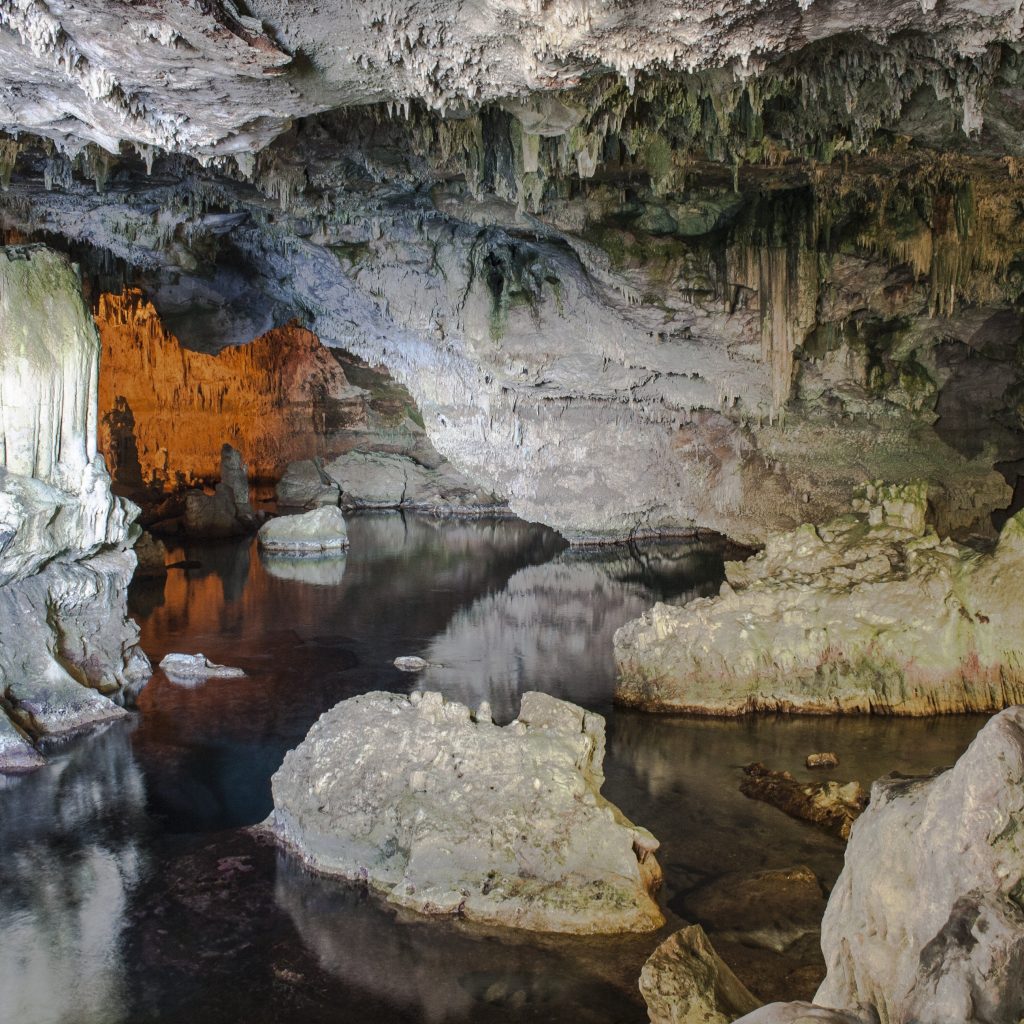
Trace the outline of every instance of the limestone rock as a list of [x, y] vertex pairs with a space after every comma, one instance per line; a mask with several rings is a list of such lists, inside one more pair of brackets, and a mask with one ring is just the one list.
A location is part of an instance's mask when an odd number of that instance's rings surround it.
[[420, 672], [426, 669], [430, 666], [429, 662], [422, 658], [417, 656], [399, 656], [394, 661], [394, 666], [400, 670], [406, 672]]
[[300, 746], [288, 754], [272, 781], [274, 811], [267, 824], [275, 837], [317, 871], [366, 882], [393, 903], [429, 914], [459, 914], [471, 920], [534, 930], [594, 933], [654, 930], [664, 921], [650, 894], [661, 877], [653, 853], [658, 843], [646, 830], [631, 824], [600, 795], [605, 738], [602, 717], [538, 692], [524, 695], [519, 720], [503, 728], [436, 693], [402, 695], [372, 692], [340, 703], [321, 717]]
[[983, 555], [938, 536], [923, 524], [928, 491], [922, 486], [886, 487], [873, 486], [858, 511], [817, 528], [807, 525], [770, 539], [764, 551], [744, 563], [727, 562], [727, 579], [718, 597], [692, 601], [683, 608], [662, 605], [616, 632], [615, 653], [620, 675], [616, 698], [622, 703], [651, 709], [732, 715], [761, 710], [821, 713], [876, 712], [913, 715], [999, 709], [1024, 699], [1024, 607], [1016, 587], [1024, 568], [1024, 513], [1008, 520], [994, 553]]
[[276, 517], [267, 521], [259, 530], [258, 539], [260, 546], [268, 552], [315, 556], [327, 552], [336, 552], [347, 547], [349, 542], [344, 516], [338, 506], [326, 506], [300, 514]]
[[746, 796], [769, 803], [793, 817], [818, 824], [844, 839], [848, 839], [853, 823], [867, 805], [867, 796], [858, 782], [841, 783], [830, 781], [819, 783], [801, 783], [788, 772], [770, 770], [758, 762], [744, 767], [745, 777], [740, 786], [741, 792]]
[[112, 496], [109, 478], [96, 449], [96, 388], [99, 341], [81, 295], [79, 279], [67, 259], [42, 246], [0, 248], [0, 473], [0, 698], [5, 714], [0, 717], [0, 762], [7, 770], [31, 767], [39, 762], [27, 739], [68, 735], [93, 724], [120, 718], [150, 675], [150, 664], [138, 645], [138, 628], [127, 616], [126, 595], [136, 558], [127, 548], [137, 508]]
[[340, 489], [342, 506], [357, 508], [407, 508], [435, 513], [469, 515], [499, 511], [506, 507], [499, 497], [480, 490], [447, 462], [435, 469], [429, 468], [407, 456], [388, 453], [353, 451], [324, 465], [324, 472]]
[[873, 784], [870, 806], [852, 830], [843, 870], [830, 897], [822, 924], [822, 947], [829, 971], [814, 1000], [826, 1009], [812, 1009], [803, 1004], [777, 1004], [743, 1018], [743, 1024], [774, 1024], [818, 1020], [858, 1024], [880, 1020], [901, 1024], [923, 1021], [955, 1021], [959, 1024], [1017, 1024], [1024, 1012], [1024, 910], [1021, 905], [1024, 864], [1021, 823], [1024, 819], [1024, 707], [1012, 707], [991, 718], [953, 768], [927, 778], [888, 777]]
[[803, 1002], [775, 1003], [769, 1004], [737, 1020], [734, 1024], [865, 1024], [859, 1018], [844, 1012], [830, 1009]]
[[139, 579], [154, 579], [166, 577], [168, 552], [165, 543], [147, 531], [142, 531], [134, 546], [137, 563], [134, 578]]
[[16, 773], [30, 771], [45, 764], [45, 759], [40, 755], [22, 730], [17, 727], [4, 711], [0, 710], [0, 773]]
[[340, 498], [340, 490], [337, 484], [329, 479], [314, 460], [301, 460], [289, 463], [276, 486], [276, 494], [279, 505], [287, 507], [310, 507], [318, 505], [337, 505]]
[[135, 561], [130, 553], [115, 551], [72, 563], [54, 562], [35, 576], [0, 588], [0, 619], [4, 624], [4, 637], [0, 645], [0, 691], [16, 722], [33, 736], [70, 734], [92, 724], [125, 716], [122, 704], [131, 702], [150, 675], [150, 664], [138, 646], [138, 628], [127, 615], [126, 596]]
[[253, 510], [249, 496], [249, 474], [248, 467], [239, 451], [229, 444], [224, 444], [221, 449], [220, 470], [221, 483], [225, 484], [231, 490], [238, 516], [252, 516]]
[[247, 674], [241, 669], [212, 662], [201, 653], [192, 655], [181, 653], [169, 653], [161, 660], [159, 667], [171, 681], [183, 685], [196, 685], [211, 678], [240, 678]]
[[658, 947], [644, 965], [639, 982], [641, 992], [646, 1002], [650, 1024], [730, 1024], [738, 1015], [749, 1013], [760, 1005], [717, 954], [700, 925], [691, 925], [673, 934]]

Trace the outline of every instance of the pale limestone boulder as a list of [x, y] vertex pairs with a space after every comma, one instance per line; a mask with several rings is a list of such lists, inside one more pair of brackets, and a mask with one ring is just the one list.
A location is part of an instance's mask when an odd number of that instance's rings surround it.
[[277, 500], [280, 506], [303, 508], [316, 506], [338, 504], [340, 497], [340, 491], [337, 484], [328, 479], [314, 460], [302, 460], [289, 463], [275, 488]]
[[798, 712], [878, 712], [912, 715], [999, 709], [1024, 699], [1024, 608], [1018, 584], [1024, 573], [1024, 513], [1007, 522], [995, 552], [986, 556], [938, 536], [923, 524], [928, 492], [924, 485], [873, 486], [855, 512], [817, 528], [809, 524], [769, 540], [764, 551], [744, 563], [727, 563], [727, 580], [717, 597], [694, 600], [682, 608], [659, 604], [651, 612], [621, 628], [615, 635], [615, 655], [620, 675], [616, 698], [622, 703], [648, 709], [734, 715], [763, 709]]
[[276, 517], [267, 521], [259, 530], [258, 541], [261, 548], [269, 552], [297, 556], [335, 553], [348, 547], [349, 542], [344, 515], [338, 506], [325, 506], [300, 514]]
[[600, 794], [605, 743], [602, 717], [539, 692], [524, 695], [519, 719], [504, 728], [435, 692], [411, 696], [374, 692], [341, 702], [322, 716], [299, 747], [289, 753], [272, 781], [274, 810], [266, 825], [276, 838], [318, 872], [366, 882], [395, 904], [429, 914], [459, 915], [474, 921], [542, 931], [605, 933], [654, 930], [664, 921], [651, 895], [661, 876], [653, 853], [658, 843], [646, 830], [632, 824]]
[[0, 710], [0, 773], [19, 773], [33, 770], [45, 764], [45, 759], [40, 755], [26, 735], [3, 710]]
[[212, 678], [240, 678], [246, 676], [243, 669], [215, 663], [202, 654], [169, 653], [159, 662], [159, 667], [171, 681], [180, 685], [193, 686]]
[[805, 1004], [777, 1004], [742, 1019], [744, 1024], [790, 1024], [814, 1020], [871, 1024], [880, 1020], [893, 1024], [1019, 1024], [1024, 1012], [1024, 707], [1011, 707], [991, 719], [953, 768], [926, 778], [887, 777], [873, 784], [870, 806], [853, 828], [843, 870], [829, 899], [822, 923], [822, 948], [829, 971], [814, 1000], [821, 1009], [812, 1012]]
[[738, 1016], [755, 1010], [760, 1004], [719, 957], [699, 925], [690, 925], [673, 934], [660, 945], [645, 963], [640, 976], [639, 987], [646, 1003], [651, 1024], [730, 1024]]

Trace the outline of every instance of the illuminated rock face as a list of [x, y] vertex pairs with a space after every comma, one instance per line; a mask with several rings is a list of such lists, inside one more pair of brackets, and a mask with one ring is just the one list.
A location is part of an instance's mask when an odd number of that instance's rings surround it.
[[459, 915], [471, 920], [532, 930], [588, 934], [656, 930], [664, 921], [651, 895], [662, 877], [653, 853], [659, 842], [646, 830], [632, 824], [603, 797], [604, 718], [540, 692], [524, 694], [518, 720], [502, 728], [492, 722], [484, 704], [477, 714], [435, 692], [411, 696], [375, 692], [343, 701], [319, 718], [301, 745], [289, 753], [273, 779], [274, 812], [267, 823], [275, 837], [317, 871], [366, 882], [394, 904], [432, 914]]
[[14, 726], [5, 718], [0, 733], [0, 770], [30, 768], [34, 761], [27, 737], [67, 734], [126, 714], [120, 704], [130, 701], [149, 675], [149, 662], [138, 647], [138, 629], [126, 614], [127, 585], [135, 565], [133, 520], [138, 509], [111, 495], [109, 478], [96, 448], [98, 338], [83, 301], [77, 277], [65, 258], [41, 246], [0, 249], [0, 500], [0, 690]]
[[955, 1021], [967, 1024], [1017, 1024], [1024, 1010], [1024, 910], [1021, 905], [1024, 855], [1020, 828], [1024, 814], [1024, 708], [1014, 706], [989, 721], [954, 767], [929, 778], [887, 777], [874, 784], [868, 809], [854, 826], [842, 872], [830, 896], [822, 924], [822, 948], [829, 972], [815, 996], [816, 1013], [804, 1004], [774, 1004], [740, 1019], [746, 1024], [795, 1024], [810, 1020], [904, 1024], [920, 1021]]
[[277, 480], [291, 460], [314, 456], [328, 457], [346, 449], [346, 443], [335, 436], [341, 427], [365, 425], [367, 414], [364, 390], [350, 385], [341, 366], [310, 331], [285, 326], [246, 344], [211, 354], [189, 350], [164, 329], [153, 307], [135, 290], [118, 295], [101, 294], [95, 316], [103, 347], [99, 382], [100, 448], [108, 458], [114, 479], [122, 484], [172, 490], [218, 479], [222, 443], [230, 443], [242, 452], [253, 480]]
[[661, 604], [615, 633], [615, 654], [620, 674], [616, 697], [621, 703], [654, 710], [733, 715], [764, 710], [813, 713], [878, 713], [915, 715], [996, 710], [1024, 701], [1024, 609], [1018, 587], [1024, 567], [1024, 512], [1008, 521], [992, 554], [981, 554], [938, 536], [926, 524], [926, 487], [874, 487], [858, 513], [770, 538], [764, 551], [744, 563], [727, 562], [727, 579], [718, 597], [698, 599], [680, 608]]

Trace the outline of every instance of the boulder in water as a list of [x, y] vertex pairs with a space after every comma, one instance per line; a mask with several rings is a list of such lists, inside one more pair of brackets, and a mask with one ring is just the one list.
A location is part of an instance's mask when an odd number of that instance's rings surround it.
[[634, 825], [600, 794], [605, 741], [603, 717], [539, 692], [524, 695], [518, 720], [504, 728], [437, 693], [415, 694], [368, 693], [342, 702], [320, 717], [300, 746], [288, 754], [272, 781], [274, 809], [266, 827], [316, 871], [368, 883], [392, 903], [428, 914], [458, 915], [476, 921], [542, 931], [606, 933], [655, 930], [664, 920], [651, 895], [661, 878], [653, 853], [659, 843], [644, 829]]
[[304, 513], [278, 517], [268, 520], [259, 530], [258, 539], [260, 547], [269, 552], [299, 556], [306, 555], [318, 555], [329, 552], [336, 552], [347, 547], [349, 543], [344, 515], [337, 506], [325, 506]]

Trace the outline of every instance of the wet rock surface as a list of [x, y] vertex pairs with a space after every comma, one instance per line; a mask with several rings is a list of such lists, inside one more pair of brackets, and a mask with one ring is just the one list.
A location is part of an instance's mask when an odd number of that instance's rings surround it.
[[640, 989], [646, 1003], [651, 1024], [730, 1024], [736, 1017], [750, 1012], [760, 1006], [759, 1002], [742, 984], [718, 955], [700, 926], [692, 925], [677, 932], [664, 941], [646, 962], [640, 976]]
[[136, 508], [112, 495], [109, 478], [95, 447], [98, 339], [82, 298], [80, 281], [66, 258], [41, 246], [0, 248], [0, 485], [0, 717], [3, 721], [0, 769], [22, 770], [40, 763], [26, 741], [67, 736], [90, 726], [122, 717], [151, 673], [149, 663], [138, 644], [138, 627], [127, 616], [127, 587], [137, 561], [130, 549]]
[[853, 823], [867, 806], [867, 795], [858, 782], [841, 783], [833, 781], [814, 783], [801, 783], [788, 772], [772, 770], [756, 762], [743, 767], [744, 777], [740, 784], [740, 790], [744, 795], [773, 805], [793, 817], [814, 823], [833, 832], [843, 839], [848, 839]]
[[[883, 1019], [901, 1024], [929, 1020], [955, 1020], [973, 1024], [1012, 1024], [1024, 1013], [1024, 992], [1020, 981], [1024, 964], [1024, 913], [1019, 903], [1024, 864], [1019, 832], [1024, 806], [1024, 708], [1014, 707], [998, 714], [984, 727], [954, 767], [928, 778], [887, 777], [873, 784], [870, 806], [853, 829], [843, 870], [830, 897], [822, 924], [822, 947], [829, 971], [814, 1001], [858, 1021]], [[804, 1006], [780, 1007], [763, 1017], [753, 1014], [743, 1022], [803, 1020]]]
[[215, 663], [201, 653], [193, 654], [171, 653], [164, 656], [158, 665], [171, 681], [186, 685], [196, 685], [210, 678], [241, 678], [246, 674], [242, 669]]
[[620, 676], [616, 697], [621, 703], [650, 709], [733, 715], [766, 710], [812, 713], [884, 713], [917, 715], [999, 709], [1024, 699], [1024, 609], [1015, 586], [1024, 567], [1024, 515], [1009, 519], [994, 550], [985, 555], [940, 537], [925, 524], [927, 489], [923, 485], [871, 486], [855, 512], [817, 528], [807, 525], [770, 539], [764, 551], [743, 563], [729, 562], [720, 595], [675, 608], [663, 604], [615, 633], [615, 654]]
[[261, 549], [271, 553], [314, 557], [330, 552], [337, 552], [349, 546], [349, 541], [344, 515], [337, 506], [318, 508], [302, 514], [276, 517], [269, 520], [259, 529], [258, 540]]
[[517, 721], [503, 728], [436, 693], [401, 695], [374, 693], [344, 701], [322, 716], [301, 745], [289, 753], [273, 780], [274, 812], [264, 827], [316, 871], [367, 882], [391, 903], [427, 913], [463, 916], [470, 920], [541, 931], [600, 933], [655, 930], [664, 921], [650, 894], [660, 881], [655, 839], [600, 796], [605, 726], [602, 717], [541, 693], [525, 694]]

